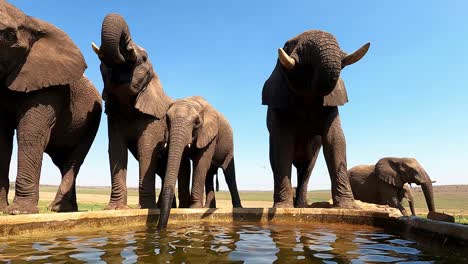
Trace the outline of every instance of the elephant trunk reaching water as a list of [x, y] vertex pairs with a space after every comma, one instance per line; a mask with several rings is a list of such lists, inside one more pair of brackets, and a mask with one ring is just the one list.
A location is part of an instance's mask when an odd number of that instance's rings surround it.
[[433, 193], [432, 183], [430, 179], [428, 178], [429, 180], [425, 182], [421, 183], [421, 187], [423, 191], [427, 205], [429, 211], [435, 212], [434, 198]]
[[162, 200], [161, 207], [160, 216], [158, 224], [158, 229], [162, 229], [166, 228], [171, 208], [173, 197], [175, 192], [175, 188], [176, 182], [180, 167], [181, 162], [181, 158], [185, 148], [189, 143], [188, 139], [192, 138], [190, 134], [190, 125], [186, 122], [182, 120], [178, 120], [173, 123], [178, 125], [170, 129], [169, 143], [168, 147], [169, 149], [167, 170], [163, 185], [162, 194]]
[[117, 14], [110, 14], [105, 17], [102, 25], [101, 40], [101, 45], [100, 50], [103, 56], [103, 60], [109, 65], [121, 64], [125, 62], [128, 56], [129, 55], [124, 53], [128, 50], [121, 50], [122, 46], [125, 48], [132, 42], [131, 37], [128, 26], [124, 18]]

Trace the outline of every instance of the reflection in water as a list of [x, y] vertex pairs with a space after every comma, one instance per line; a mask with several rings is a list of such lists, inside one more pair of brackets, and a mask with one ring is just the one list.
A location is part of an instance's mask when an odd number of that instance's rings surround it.
[[126, 231], [119, 230], [77, 234], [73, 236], [37, 239], [32, 241], [22, 239], [0, 242], [0, 262], [12, 262], [21, 261], [43, 263], [87, 263], [91, 262], [110, 263], [198, 263], [202, 262], [207, 263], [357, 263], [370, 262], [374, 263], [403, 262], [431, 263], [436, 262], [460, 263], [468, 261], [449, 252], [426, 252], [418, 248], [415, 242], [385, 233], [379, 229], [363, 226], [327, 224], [309, 224], [303, 225], [275, 224], [261, 225], [244, 223], [215, 226], [201, 223], [197, 225], [174, 226], [165, 231], [159, 232], [155, 229], [144, 227]]

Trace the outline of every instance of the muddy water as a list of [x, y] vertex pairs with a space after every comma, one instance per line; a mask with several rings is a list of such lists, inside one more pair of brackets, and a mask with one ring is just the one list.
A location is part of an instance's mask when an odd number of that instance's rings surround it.
[[389, 234], [380, 229], [363, 226], [323, 224], [295, 225], [286, 224], [264, 225], [241, 223], [239, 224], [213, 225], [208, 224], [177, 226], [173, 226], [164, 232], [145, 227], [128, 230], [99, 231], [64, 235], [57, 237], [42, 237], [29, 240], [23, 239], [0, 241], [0, 261], [13, 263], [28, 261], [36, 263], [133, 263], [137, 262], [146, 263], [296, 263], [453, 263], [467, 263], [468, 260], [449, 251], [422, 250], [416, 242], [404, 239], [398, 236]]

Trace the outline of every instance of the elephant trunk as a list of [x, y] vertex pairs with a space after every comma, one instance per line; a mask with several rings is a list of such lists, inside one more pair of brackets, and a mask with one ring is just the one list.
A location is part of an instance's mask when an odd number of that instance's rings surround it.
[[434, 198], [433, 193], [432, 183], [429, 179], [429, 181], [422, 183], [421, 185], [425, 198], [427, 205], [429, 211], [435, 212]]
[[306, 59], [312, 62], [313, 65], [317, 65], [315, 77], [310, 80], [312, 83], [310, 85], [315, 88], [318, 96], [325, 96], [331, 93], [335, 87], [339, 79], [342, 66], [341, 63], [343, 51], [342, 51], [333, 35], [324, 33], [315, 35], [310, 41], [313, 42], [312, 49], [305, 49], [302, 51], [310, 54], [304, 54]]
[[127, 50], [127, 46], [131, 41], [131, 37], [128, 26], [126, 22], [123, 17], [117, 14], [108, 14], [105, 18], [102, 25], [101, 38], [101, 45], [100, 49], [103, 55], [103, 59], [106, 64], [113, 65], [125, 63], [125, 59], [124, 54]]
[[160, 211], [160, 216], [158, 224], [158, 229], [165, 229], [167, 225], [172, 203], [173, 197], [175, 192], [175, 188], [176, 182], [180, 167], [181, 160], [185, 147], [189, 142], [187, 142], [187, 129], [185, 129], [183, 125], [171, 128], [168, 148], [169, 146], [168, 161], [167, 168], [163, 184], [162, 191], [162, 201]]
[[320, 53], [320, 58], [321, 62], [319, 67], [318, 72], [317, 86], [319, 95], [325, 96], [332, 92], [336, 85], [338, 81], [340, 75], [341, 67], [341, 56], [336, 51], [333, 47], [328, 47]]

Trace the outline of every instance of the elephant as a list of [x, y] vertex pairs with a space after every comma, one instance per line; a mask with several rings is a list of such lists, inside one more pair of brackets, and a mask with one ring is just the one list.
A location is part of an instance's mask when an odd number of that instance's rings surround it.
[[[358, 208], [354, 201], [347, 175], [346, 144], [341, 125], [338, 107], [348, 102], [347, 93], [343, 81], [340, 77], [340, 73], [343, 68], [360, 60], [368, 51], [370, 43], [364, 45], [352, 54], [348, 54], [342, 51], [333, 35], [327, 32], [316, 30], [308, 30], [287, 41], [278, 51], [278, 60], [272, 73], [263, 86], [262, 97], [262, 104], [267, 106], [267, 126], [269, 133], [269, 157], [274, 179], [274, 207], [307, 207], [306, 200], [308, 182], [322, 144], [325, 158], [331, 180], [331, 189], [334, 207], [347, 208]], [[291, 194], [291, 169], [293, 164], [297, 170], [297, 179], [296, 200]]]
[[[48, 208], [53, 211], [65, 212], [78, 210], [75, 187], [77, 174], [93, 142], [99, 126], [102, 111], [101, 96], [93, 85], [84, 75], [87, 65], [79, 49], [65, 32], [49, 23], [27, 15], [8, 2], [0, 0], [0, 171], [0, 209], [8, 214], [38, 213], [39, 185], [43, 154], [47, 153], [61, 172], [62, 179], [54, 200]], [[15, 129], [18, 148], [18, 164], [13, 203], [9, 205], [8, 201], [9, 181], [9, 172]]]
[[172, 103], [167, 113], [167, 118], [169, 134], [168, 152], [168, 163], [162, 191], [161, 215], [158, 225], [160, 229], [165, 228], [169, 217], [171, 200], [173, 196], [181, 158], [187, 156], [192, 160], [193, 168], [193, 176], [190, 203], [190, 208], [199, 208], [203, 206], [203, 190], [206, 183], [206, 206], [215, 207], [213, 177], [217, 172], [218, 168], [222, 168], [231, 195], [233, 207], [242, 207], [237, 187], [235, 176], [233, 133], [232, 129], [227, 119], [210, 105], [205, 99], [199, 96], [195, 96], [184, 99], [179, 99]]
[[406, 183], [414, 183], [421, 186], [424, 194], [429, 211], [435, 212], [434, 198], [433, 191], [432, 182], [428, 174], [417, 160], [413, 158], [405, 158], [387, 157], [381, 159], [374, 165], [361, 165], [351, 168], [348, 172], [354, 198], [365, 202], [388, 205], [399, 209], [403, 215], [408, 215], [402, 204], [402, 200], [405, 196], [409, 201], [412, 215], [415, 215], [414, 206], [414, 201], [410, 190]]
[[[103, 96], [108, 121], [109, 159], [112, 187], [110, 200], [105, 209], [128, 209], [126, 180], [127, 172], [128, 150], [139, 163], [139, 208], [156, 208], [155, 189], [155, 176], [157, 172], [162, 178], [165, 172], [165, 159], [164, 152], [165, 136], [167, 128], [165, 119], [166, 113], [172, 100], [164, 91], [159, 78], [153, 68], [146, 51], [135, 43], [131, 37], [129, 28], [124, 18], [118, 14], [107, 14], [102, 24], [101, 39], [101, 46], [92, 43], [92, 48], [101, 61], [100, 68], [104, 85]], [[185, 203], [188, 203], [188, 191], [184, 191], [179, 197], [181, 204], [185, 194]], [[189, 164], [184, 163], [182, 167], [186, 168]]]

